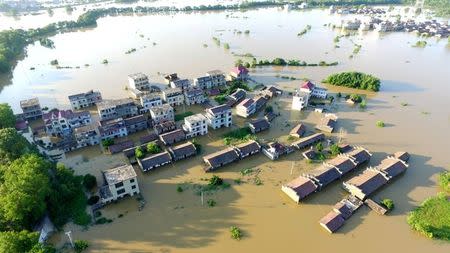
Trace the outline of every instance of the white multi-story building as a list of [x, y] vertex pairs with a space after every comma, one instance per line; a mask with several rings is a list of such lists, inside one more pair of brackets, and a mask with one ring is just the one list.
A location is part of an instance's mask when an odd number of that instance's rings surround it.
[[217, 106], [206, 109], [206, 114], [207, 122], [210, 127], [214, 129], [217, 129], [223, 127], [230, 127], [232, 123], [232, 114], [231, 107], [226, 104], [225, 104]]
[[112, 202], [122, 198], [126, 196], [131, 196], [141, 193], [138, 185], [136, 173], [131, 165], [123, 165], [110, 169], [106, 170], [102, 172], [105, 183], [100, 189], [101, 202], [104, 204]]
[[309, 81], [307, 81], [303, 83], [300, 88], [300, 92], [303, 92], [309, 94], [309, 96], [324, 99], [327, 97], [327, 90], [323, 88], [318, 87], [311, 82]]
[[93, 106], [97, 104], [98, 102], [102, 101], [102, 96], [100, 92], [91, 90], [90, 91], [83, 93], [72, 95], [68, 97], [72, 108], [74, 110], [78, 110], [87, 107]]
[[124, 137], [128, 135], [128, 133], [125, 122], [122, 118], [117, 118], [119, 119], [108, 120], [110, 121], [104, 121], [100, 122], [100, 126], [98, 127], [101, 139], [102, 140], [113, 139], [121, 137]]
[[249, 71], [243, 66], [238, 66], [234, 68], [230, 71], [230, 79], [232, 80], [236, 80], [245, 81], [248, 79], [249, 75]]
[[204, 135], [208, 134], [207, 119], [203, 114], [199, 113], [198, 114], [192, 115], [184, 118], [183, 130], [186, 132], [186, 136], [187, 138], [191, 138], [197, 136]]
[[213, 71], [208, 71], [205, 76], [197, 77], [199, 78], [194, 79], [194, 83], [193, 85], [201, 89], [209, 89], [226, 85], [226, 80], [225, 76], [223, 72], [219, 70], [211, 70]]
[[136, 73], [128, 76], [128, 84], [130, 88], [141, 91], [144, 90], [149, 90], [150, 86], [148, 76], [142, 73]]
[[71, 135], [73, 129], [77, 127], [83, 126], [92, 123], [90, 112], [86, 111], [74, 112], [71, 110], [62, 110], [54, 109], [49, 112], [42, 115], [42, 117], [46, 127], [46, 131], [49, 135], [58, 136], [66, 136]]
[[236, 114], [242, 117], [246, 118], [250, 116], [256, 112], [256, 105], [255, 101], [251, 98], [246, 98], [240, 103], [236, 106]]
[[31, 98], [33, 99], [29, 99], [20, 101], [20, 105], [23, 112], [23, 115], [24, 119], [28, 120], [29, 119], [37, 119], [42, 117], [42, 112], [39, 100], [38, 98]]
[[97, 104], [98, 113], [101, 120], [107, 120], [119, 118], [123, 118], [132, 117], [138, 115], [138, 109], [133, 100], [126, 98], [128, 99], [106, 100], [102, 101]]
[[163, 99], [164, 101], [172, 106], [178, 106], [183, 104], [184, 102], [184, 95], [182, 89], [178, 88], [169, 88], [171, 89], [166, 89], [162, 91]]
[[300, 111], [304, 108], [307, 107], [309, 99], [309, 93], [302, 92], [296, 91], [292, 99], [292, 110], [295, 110]]
[[151, 93], [144, 95], [141, 97], [140, 98], [140, 103], [142, 107], [142, 111], [147, 112], [148, 112], [150, 108], [157, 106], [161, 106], [162, 104], [162, 99], [161, 94], [157, 93]]
[[179, 88], [183, 90], [184, 90], [190, 87], [191, 86], [191, 82], [187, 79], [178, 79], [170, 82], [170, 87], [173, 88]]
[[89, 146], [92, 146], [100, 144], [100, 135], [98, 131], [98, 127], [94, 124], [89, 124], [89, 125], [78, 127], [74, 129], [74, 133], [75, 139], [77, 143], [78, 148]]
[[206, 100], [206, 98], [202, 89], [196, 87], [192, 87], [192, 88], [187, 89], [184, 91], [185, 101], [186, 105], [201, 104], [205, 102]]
[[162, 104], [161, 106], [157, 106], [150, 108], [150, 114], [152, 119], [153, 125], [158, 124], [165, 121], [174, 121], [174, 111], [173, 107], [168, 104]]

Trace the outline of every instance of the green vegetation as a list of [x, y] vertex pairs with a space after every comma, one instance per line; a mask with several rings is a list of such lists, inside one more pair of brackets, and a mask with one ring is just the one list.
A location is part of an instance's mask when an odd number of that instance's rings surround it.
[[231, 237], [236, 240], [240, 240], [242, 237], [242, 232], [238, 227], [232, 226], [230, 229]]
[[425, 41], [417, 41], [413, 46], [413, 47], [417, 47], [424, 48], [427, 44], [427, 42]]
[[359, 72], [342, 72], [340, 73], [332, 74], [321, 82], [327, 83], [332, 85], [341, 86], [352, 88], [360, 89], [364, 90], [379, 91], [380, 87], [380, 79], [368, 74], [363, 73]]
[[82, 183], [85, 188], [89, 191], [91, 191], [97, 186], [97, 182], [96, 177], [90, 174], [87, 174], [83, 176], [83, 181]]
[[74, 248], [75, 252], [80, 253], [87, 249], [89, 245], [87, 241], [81, 240], [75, 240], [74, 243]]
[[183, 189], [179, 184], [176, 189], [177, 192], [179, 193], [183, 192]]
[[210, 207], [214, 207], [216, 205], [216, 201], [212, 199], [208, 199], [207, 201], [207, 205]]
[[224, 49], [229, 50], [230, 48], [229, 44], [228, 43], [224, 43]]
[[304, 66], [302, 67], [309, 66], [334, 66], [338, 65], [338, 62], [332, 62], [328, 63], [324, 61], [320, 61], [319, 63], [308, 63], [304, 61], [296, 60], [286, 60], [282, 58], [276, 58], [271, 61], [269, 60], [264, 60], [256, 61], [256, 59], [254, 59], [254, 63], [253, 61], [251, 65], [252, 67], [259, 66]]
[[106, 59], [105, 58], [102, 62], [102, 64], [106, 64], [105, 65], [109, 63], [110, 62]]
[[341, 151], [338, 145], [339, 144], [334, 144], [330, 146], [330, 150], [332, 155], [335, 156], [336, 156], [341, 153]]
[[227, 101], [227, 95], [219, 95], [215, 97], [214, 96], [214, 100], [220, 105], [225, 104]]
[[53, 253], [56, 251], [53, 247], [45, 245], [38, 243], [39, 236], [39, 232], [30, 232], [27, 230], [20, 231], [10, 231], [0, 232], [0, 252], [9, 253]]
[[[448, 0], [425, 0], [424, 3], [424, 7], [433, 10], [437, 16], [446, 17], [450, 17], [450, 6]], [[415, 4], [415, 0], [403, 0], [402, 3], [413, 5]]]
[[223, 140], [225, 144], [226, 145], [230, 145], [236, 143], [254, 139], [256, 138], [256, 136], [252, 134], [252, 133], [249, 127], [241, 127], [243, 128], [236, 129], [229, 132], [223, 135], [224, 139]]
[[244, 33], [245, 34], [247, 35], [250, 34], [250, 30], [245, 30]]
[[0, 106], [0, 129], [5, 128], [14, 128], [15, 126], [16, 118], [10, 106], [6, 103], [1, 103]]
[[307, 25], [302, 31], [297, 34], [297, 36], [302, 36], [308, 32], [310, 29], [311, 31], [311, 25]]
[[376, 122], [376, 126], [381, 128], [385, 127], [385, 123], [384, 122], [379, 120], [379, 121]]
[[413, 229], [421, 233], [430, 238], [440, 239], [450, 241], [450, 201], [448, 201], [448, 196], [445, 195], [445, 193], [439, 193], [437, 196], [429, 198], [423, 202], [420, 206], [408, 214], [407, 221], [411, 227]]
[[440, 188], [445, 192], [445, 193], [450, 194], [450, 172], [449, 171], [441, 173], [438, 180]]
[[217, 176], [218, 175], [213, 175], [209, 180], [208, 185], [213, 186], [219, 186], [223, 184], [223, 179]]
[[217, 46], [220, 46], [220, 39], [216, 37], [213, 37], [212, 39]]
[[198, 143], [199, 142], [195, 139], [194, 138], [191, 142], [195, 147], [196, 148], [196, 152], [197, 154], [201, 154], [202, 150], [202, 145]]
[[324, 143], [320, 142], [318, 143], [317, 143], [315, 147], [318, 152], [322, 152], [324, 148], [323, 145], [323, 144]]
[[140, 146], [136, 148], [135, 151], [135, 156], [137, 159], [141, 159], [144, 158], [145, 154], [145, 152], [142, 147], [140, 147]]
[[387, 199], [383, 199], [381, 202], [381, 204], [385, 207], [390, 211], [393, 210], [394, 206], [395, 206], [393, 200], [391, 199], [385, 198]]
[[349, 97], [349, 99], [356, 103], [358, 103], [362, 102], [363, 99], [362, 98], [359, 94], [351, 94]]
[[126, 54], [130, 54], [133, 53], [137, 51], [136, 48], [132, 48], [128, 50], [124, 53]]
[[207, 194], [221, 189], [226, 189], [230, 187], [229, 183], [224, 182], [224, 180], [216, 175], [213, 175], [211, 178], [207, 179], [201, 179], [209, 182], [205, 185], [203, 184], [199, 185], [197, 184], [193, 186], [194, 190], [197, 195], [200, 195], [202, 192]]
[[366, 108], [367, 104], [366, 100], [364, 98], [359, 105], [360, 108], [362, 109]]
[[401, 106], [407, 106], [410, 105], [406, 102], [403, 102], [402, 101]]
[[179, 114], [178, 114], [174, 116], [176, 122], [177, 121], [184, 120], [184, 118], [190, 116], [194, 115], [194, 113], [190, 111], [186, 111], [186, 112]]
[[148, 153], [152, 154], [156, 154], [161, 152], [162, 151], [160, 146], [154, 142], [151, 142], [147, 144], [146, 148]]
[[54, 66], [59, 65], [59, 63], [57, 59], [52, 60], [50, 61], [50, 65]]
[[235, 80], [228, 85], [226, 89], [223, 93], [222, 95], [230, 95], [235, 92], [238, 88], [242, 89], [246, 91], [250, 91], [251, 90], [247, 83], [241, 81]]
[[97, 203], [98, 203], [98, 202], [100, 199], [100, 197], [96, 195], [91, 196], [87, 201], [88, 206], [89, 205], [93, 205]]
[[112, 145], [114, 145], [114, 140], [112, 139], [105, 139], [107, 140], [102, 140], [102, 145], [106, 148]]

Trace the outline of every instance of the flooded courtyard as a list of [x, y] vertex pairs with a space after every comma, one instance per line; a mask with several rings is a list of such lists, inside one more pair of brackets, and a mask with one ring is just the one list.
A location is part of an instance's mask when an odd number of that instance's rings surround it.
[[[44, 48], [37, 43], [28, 47], [26, 56], [19, 61], [12, 75], [0, 77], [0, 101], [9, 103], [19, 113], [19, 100], [37, 96], [43, 106], [69, 108], [67, 95], [92, 89], [100, 90], [104, 98], [121, 98], [127, 96], [125, 88], [128, 73], [145, 72], [156, 85], [163, 86], [162, 74], [176, 72], [182, 77], [193, 78], [213, 69], [229, 70], [237, 59], [236, 54], [250, 53], [259, 59], [299, 59], [309, 62], [338, 61], [339, 65], [331, 67], [264, 67], [252, 69], [250, 75], [258, 82], [276, 86], [285, 91], [283, 95], [269, 102], [281, 116], [276, 118], [268, 131], [257, 134], [258, 139], [287, 141], [287, 136], [294, 125], [300, 121], [312, 132], [321, 115], [310, 110], [299, 112], [290, 110], [291, 100], [289, 94], [303, 81], [278, 78], [284, 76], [310, 79], [317, 84], [330, 73], [352, 70], [373, 74], [382, 80], [380, 93], [370, 93], [323, 85], [332, 93], [360, 93], [367, 97], [367, 108], [361, 109], [336, 98], [332, 110], [339, 116], [338, 127], [346, 134], [334, 133], [329, 137], [367, 148], [373, 155], [369, 165], [376, 165], [387, 155], [400, 150], [411, 153], [408, 172], [375, 194], [374, 199], [392, 198], [396, 207], [388, 216], [380, 216], [363, 206], [337, 233], [330, 235], [317, 223], [345, 193], [341, 182], [361, 172], [362, 168], [306, 199], [298, 206], [280, 191], [281, 185], [319, 165], [306, 163], [298, 150], [274, 162], [260, 154], [222, 168], [213, 173], [205, 173], [201, 157], [224, 148], [221, 138], [228, 129], [210, 130], [208, 135], [197, 138], [203, 149], [200, 155], [145, 173], [136, 167], [140, 189], [146, 204], [142, 211], [138, 211], [138, 200], [129, 198], [101, 209], [103, 216], [113, 219], [112, 223], [83, 228], [69, 225], [64, 230], [72, 230], [74, 239], [84, 239], [90, 242], [89, 252], [239, 252], [310, 251], [363, 251], [368, 253], [386, 251], [431, 252], [450, 252], [449, 243], [430, 240], [411, 230], [406, 222], [406, 214], [428, 197], [435, 195], [437, 173], [449, 169], [450, 111], [450, 50], [445, 41], [429, 38], [427, 48], [411, 47], [418, 39], [414, 34], [398, 33], [380, 35], [376, 32], [367, 32], [341, 39], [336, 49], [332, 39], [340, 33], [323, 24], [339, 22], [341, 16], [329, 15], [326, 10], [314, 10], [289, 12], [275, 8], [241, 12], [222, 11], [188, 14], [107, 17], [100, 19], [96, 28], [76, 32], [59, 34], [51, 38], [55, 43], [55, 49]], [[127, 161], [123, 154], [107, 155], [98, 147], [92, 147], [69, 153], [64, 161], [79, 174], [92, 173], [101, 182], [101, 171]], [[193, 184], [204, 184], [203, 178], [209, 178], [214, 174], [224, 178], [230, 187], [205, 196], [218, 202], [214, 208], [203, 204], [193, 188]], [[237, 241], [230, 238], [229, 228], [236, 225], [243, 230], [243, 240]], [[62, 232], [51, 239], [60, 246], [68, 241]], [[360, 53], [349, 59], [355, 42], [362, 45]], [[228, 50], [213, 43], [212, 36], [231, 46]], [[57, 58], [61, 66], [71, 66], [67, 69], [57, 69], [48, 63]], [[234, 127], [244, 126], [246, 121], [234, 115]], [[300, 38], [296, 34], [309, 24], [312, 30]], [[254, 168], [255, 174], [241, 175], [241, 169]], [[378, 119], [387, 123], [383, 129], [376, 126]], [[202, 111], [201, 107], [187, 108], [191, 111]], [[249, 35], [235, 33], [250, 29]], [[184, 192], [177, 192], [176, 186], [183, 186]], [[132, 47], [137, 52], [125, 54]], [[262, 184], [255, 184], [255, 177], [259, 178]], [[108, 59], [108, 65], [101, 64], [103, 59]]]

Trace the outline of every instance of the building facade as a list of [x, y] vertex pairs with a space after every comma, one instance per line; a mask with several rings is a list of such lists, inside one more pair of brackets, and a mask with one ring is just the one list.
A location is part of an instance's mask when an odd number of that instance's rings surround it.
[[115, 100], [106, 100], [102, 101], [97, 104], [98, 113], [101, 120], [109, 120], [119, 118], [125, 118], [132, 117], [138, 115], [138, 109], [133, 100], [129, 99], [119, 99]]
[[141, 91], [144, 90], [149, 90], [150, 86], [148, 76], [142, 73], [136, 73], [128, 76], [128, 84], [130, 88]]
[[186, 89], [184, 92], [184, 100], [186, 104], [186, 105], [201, 104], [205, 102], [206, 100], [206, 98], [202, 89], [195, 87], [191, 87], [193, 88]]
[[42, 111], [39, 100], [38, 98], [31, 98], [33, 99], [24, 100], [20, 101], [20, 106], [23, 112], [23, 115], [24, 119], [29, 120], [29, 119], [33, 120], [34, 119], [38, 119], [42, 117]]
[[100, 122], [99, 131], [101, 140], [113, 139], [121, 137], [124, 137], [128, 135], [128, 133], [124, 120], [120, 118], [112, 120]]
[[171, 88], [169, 89], [163, 90], [163, 92], [162, 93], [164, 102], [165, 102], [172, 106], [178, 106], [183, 104], [184, 102], [184, 95], [182, 89], [178, 88]]
[[162, 104], [162, 99], [161, 94], [157, 93], [150, 93], [140, 97], [140, 103], [142, 107], [142, 111], [145, 112], [149, 112], [150, 108], [157, 106], [161, 106]]
[[205, 135], [208, 133], [208, 126], [207, 119], [204, 115], [199, 113], [199, 114], [192, 115], [184, 118], [183, 130], [186, 132], [186, 136], [187, 138], [191, 138], [196, 136]]
[[246, 118], [250, 116], [256, 112], [256, 105], [255, 101], [251, 98], [246, 98], [240, 103], [236, 106], [236, 114], [239, 116]]
[[206, 114], [207, 122], [210, 127], [214, 129], [217, 129], [223, 127], [230, 127], [232, 123], [232, 113], [231, 109], [228, 105], [224, 104], [225, 105], [221, 105], [206, 109]]
[[89, 125], [78, 127], [74, 129], [74, 133], [75, 139], [77, 143], [78, 148], [89, 146], [92, 146], [100, 144], [100, 135], [98, 129], [98, 127], [94, 124], [89, 124]]
[[158, 124], [165, 121], [174, 121], [174, 110], [172, 106], [168, 104], [162, 104], [161, 106], [157, 106], [150, 108], [150, 114], [152, 119], [153, 125]]
[[72, 108], [74, 110], [78, 110], [87, 107], [93, 106], [97, 104], [98, 102], [102, 101], [102, 96], [100, 92], [91, 90], [90, 91], [83, 93], [72, 95], [68, 97]]
[[103, 171], [103, 176], [105, 183], [100, 189], [101, 202], [104, 204], [112, 202], [122, 198], [126, 196], [131, 196], [141, 193], [138, 185], [136, 173], [131, 165], [123, 165], [114, 168]]

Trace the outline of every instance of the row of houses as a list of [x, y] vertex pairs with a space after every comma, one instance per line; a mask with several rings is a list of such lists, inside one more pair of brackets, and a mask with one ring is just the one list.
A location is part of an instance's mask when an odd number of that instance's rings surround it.
[[257, 142], [253, 140], [234, 146], [228, 147], [224, 149], [208, 155], [204, 156], [203, 160], [206, 165], [207, 166], [203, 169], [207, 172], [215, 170], [221, 167], [252, 155], [259, 153], [261, 149], [261, 145]]
[[329, 232], [333, 233], [343, 226], [345, 223], [359, 207], [363, 205], [363, 200], [369, 207], [380, 210], [383, 214], [386, 210], [375, 202], [367, 198], [376, 191], [380, 189], [384, 185], [390, 182], [395, 178], [404, 173], [408, 167], [409, 154], [406, 152], [396, 152], [393, 156], [389, 156], [380, 162], [379, 166], [367, 168], [362, 174], [358, 175], [343, 183], [344, 187], [351, 195], [337, 203], [330, 212], [319, 221], [319, 224]]
[[[152, 154], [146, 157], [141, 159], [137, 159], [137, 162], [142, 171], [145, 172], [158, 168], [176, 161], [182, 160], [197, 154], [197, 149], [192, 142], [188, 142], [175, 146], [169, 147], [165, 150], [161, 152], [156, 154]], [[134, 152], [134, 147], [133, 150]]]
[[339, 154], [338, 156], [324, 163], [308, 173], [302, 175], [290, 182], [282, 186], [281, 190], [297, 203], [306, 197], [317, 191], [319, 191], [331, 183], [357, 168], [360, 165], [369, 161], [372, 154], [362, 147], [356, 147], [348, 152]]

